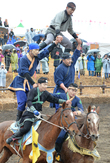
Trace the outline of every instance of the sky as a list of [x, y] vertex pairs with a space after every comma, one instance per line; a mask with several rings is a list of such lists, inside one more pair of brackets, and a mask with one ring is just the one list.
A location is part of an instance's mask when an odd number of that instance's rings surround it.
[[[22, 23], [26, 29], [33, 27], [33, 28], [38, 29], [42, 29], [49, 25], [51, 21], [57, 13], [66, 9], [66, 7], [67, 3], [72, 1], [64, 0], [28, 0], [30, 1], [24, 0], [18, 0], [20, 1], [12, 0], [4, 0], [6, 1], [2, 1], [2, 6], [0, 10], [0, 16], [3, 22], [6, 19], [8, 19], [9, 25], [12, 28], [16, 27], [21, 21]], [[73, 20], [73, 28], [75, 32], [77, 32], [81, 33], [81, 37], [86, 37], [82, 39], [96, 40], [93, 38], [96, 36], [105, 41], [109, 41], [109, 38], [107, 38], [110, 34], [110, 17], [109, 19], [110, 13], [109, 4], [110, 1], [108, 0], [103, 1], [99, 0], [75, 0], [73, 1], [76, 5], [76, 9], [74, 13], [72, 18]], [[68, 37], [70, 38], [69, 34]], [[89, 38], [92, 37], [92, 39]]]

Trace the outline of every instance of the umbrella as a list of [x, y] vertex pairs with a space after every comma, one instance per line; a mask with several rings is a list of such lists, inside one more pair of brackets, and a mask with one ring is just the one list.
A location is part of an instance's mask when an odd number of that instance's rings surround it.
[[87, 54], [90, 54], [96, 52], [96, 53], [101, 51], [97, 49], [90, 49], [92, 50], [88, 50]]
[[8, 34], [8, 28], [0, 26], [0, 31], [3, 31], [5, 35], [7, 32]]
[[21, 41], [17, 41], [13, 44], [17, 47], [22, 47], [26, 45], [28, 43], [25, 41], [19, 40]]
[[44, 38], [45, 35], [43, 34], [39, 34], [35, 35], [32, 39], [35, 41], [37, 41], [41, 38], [40, 37]]
[[5, 44], [7, 45], [3, 45], [2, 48], [3, 52], [2, 52], [4, 55], [5, 50], [9, 49], [10, 50], [15, 49], [15, 46], [11, 44]]

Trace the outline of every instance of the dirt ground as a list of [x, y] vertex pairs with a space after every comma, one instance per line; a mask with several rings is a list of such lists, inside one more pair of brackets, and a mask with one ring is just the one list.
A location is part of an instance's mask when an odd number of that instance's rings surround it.
[[[95, 161], [95, 163], [110, 163], [110, 128], [109, 124], [110, 120], [110, 104], [95, 104], [93, 105], [100, 106], [100, 115], [99, 113], [100, 121], [100, 128], [99, 126], [100, 132], [100, 137], [97, 143], [97, 149], [101, 157], [102, 158], [98, 161]], [[4, 110], [0, 111], [0, 122], [8, 120], [12, 120], [16, 118], [16, 114], [17, 110], [15, 109], [11, 110]], [[44, 114], [48, 114], [50, 115], [54, 114], [55, 110], [53, 109], [51, 109], [47, 107], [44, 108], [43, 106], [43, 110], [42, 113]], [[17, 163], [17, 162], [19, 158], [18, 156], [14, 155], [6, 162], [9, 163]], [[86, 107], [87, 108], [89, 104], [84, 104], [84, 107], [86, 111]], [[22, 162], [22, 158], [20, 162], [20, 163]]]
[[[105, 94], [102, 94], [102, 89], [99, 87], [92, 88], [85, 88], [82, 90], [83, 94], [83, 95], [78, 94], [80, 93], [79, 90], [77, 95], [81, 98], [84, 108], [87, 108], [89, 104], [90, 105], [93, 105], [100, 106], [100, 138], [97, 144], [97, 149], [101, 156], [101, 160], [99, 161], [94, 162], [97, 163], [110, 163], [110, 129], [109, 125], [110, 119], [110, 87], [109, 89], [105, 89]], [[7, 91], [2, 93], [0, 90], [0, 122], [7, 120], [14, 120], [16, 119], [16, 115], [17, 109], [16, 111], [17, 106], [17, 102], [16, 98], [13, 93], [7, 90]], [[87, 70], [85, 76], [81, 76], [79, 80], [76, 74], [75, 79], [75, 83], [77, 83], [79, 85], [80, 82], [82, 82], [82, 85], [102, 85], [103, 80], [107, 86], [110, 86], [110, 78], [107, 80], [103, 79], [100, 77], [90, 77], [89, 78]], [[53, 60], [51, 60], [51, 62], [49, 64], [49, 74], [44, 76], [49, 79], [48, 80], [48, 86], [52, 86], [53, 87], [55, 86], [53, 78], [54, 67], [53, 66]], [[18, 74], [13, 74], [11, 71], [11, 66], [8, 74], [7, 72], [6, 81], [6, 88], [9, 86], [13, 79], [13, 77], [17, 75]], [[49, 103], [45, 102], [43, 106], [43, 111], [42, 113], [46, 114], [50, 114], [52, 115], [55, 111], [54, 109], [50, 109], [49, 107]], [[19, 158], [18, 156], [12, 156], [7, 163], [17, 163], [17, 162]], [[33, 78], [36, 81], [36, 83], [38, 78], [44, 75], [41, 70], [40, 74], [34, 75]], [[48, 91], [51, 92], [53, 91], [53, 88], [48, 88]]]

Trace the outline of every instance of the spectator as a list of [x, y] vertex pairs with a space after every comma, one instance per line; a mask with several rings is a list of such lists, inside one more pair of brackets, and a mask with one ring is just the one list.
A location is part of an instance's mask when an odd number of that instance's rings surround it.
[[40, 59], [40, 63], [42, 63], [42, 68], [43, 74], [48, 74], [49, 72], [48, 59], [46, 56], [45, 59], [44, 57], [41, 61]]
[[108, 55], [105, 55], [103, 59], [102, 60], [103, 66], [103, 70], [105, 75], [105, 79], [109, 78], [110, 68], [110, 57], [109, 59]]
[[95, 64], [96, 75], [100, 77], [101, 77], [101, 69], [103, 65], [102, 63], [102, 59], [100, 54], [98, 54], [96, 59]]
[[4, 24], [5, 27], [9, 27], [8, 21], [9, 20], [5, 19]]
[[77, 76], [78, 76], [79, 68], [79, 61], [77, 59], [75, 66], [75, 71]]
[[7, 72], [9, 72], [10, 62], [11, 55], [10, 50], [6, 50], [5, 53], [6, 51], [5, 55], [6, 59], [6, 64], [5, 69], [6, 67]]
[[32, 27], [30, 30], [30, 42], [33, 43], [34, 41], [32, 38], [34, 37], [36, 33], [34, 31]]
[[7, 44], [13, 44], [12, 39], [10, 37], [7, 42]]
[[26, 34], [25, 32], [25, 37], [28, 44], [30, 44], [31, 40], [31, 38], [30, 33], [28, 28]]
[[6, 44], [8, 40], [8, 33], [5, 33], [4, 36], [4, 44]]
[[12, 37], [12, 43], [14, 44], [16, 41], [16, 39], [14, 35]]
[[87, 57], [88, 62], [87, 63], [87, 69], [89, 72], [89, 76], [94, 76], [94, 61], [95, 59], [90, 53]]
[[2, 58], [4, 58], [3, 54], [2, 53], [2, 48], [0, 46], [0, 65], [1, 67]]
[[2, 47], [4, 44], [4, 35], [3, 31], [0, 31], [0, 47], [2, 43]]
[[15, 49], [13, 49], [13, 52], [11, 54], [11, 60], [12, 72], [17, 72], [18, 66], [18, 57], [17, 53]]
[[9, 34], [9, 36], [12, 40], [12, 36], [14, 36], [14, 33], [12, 28]]
[[87, 57], [86, 57], [84, 53], [83, 52], [79, 58], [78, 57], [79, 65], [80, 75], [84, 75], [83, 76], [85, 75], [85, 71], [87, 67], [86, 64]]
[[[4, 67], [4, 66], [3, 62], [1, 65], [0, 72], [0, 87], [5, 88], [6, 86], [6, 75], [7, 71]], [[2, 90], [2, 92], [3, 92], [3, 91]], [[6, 92], [6, 91], [5, 90], [5, 92]]]
[[18, 61], [18, 67], [20, 63], [20, 58], [23, 56], [21, 51], [20, 48], [17, 48]]
[[0, 26], [2, 26], [2, 21], [0, 16]]
[[97, 54], [95, 51], [93, 55], [95, 59], [94, 62], [94, 76], [96, 76], [96, 70], [95, 66], [96, 62]]

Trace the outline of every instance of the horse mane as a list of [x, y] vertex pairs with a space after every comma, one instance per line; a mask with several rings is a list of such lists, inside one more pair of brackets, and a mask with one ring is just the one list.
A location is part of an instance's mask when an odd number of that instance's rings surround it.
[[57, 113], [55, 113], [46, 120], [48, 121], [52, 121], [50, 120], [54, 117], [52, 116], [56, 116], [56, 114], [58, 114], [61, 109], [62, 111], [62, 108], [60, 108], [55, 112]]
[[81, 115], [77, 116], [77, 117], [76, 121], [79, 129], [83, 126], [85, 119], [86, 115], [87, 114], [83, 112]]

